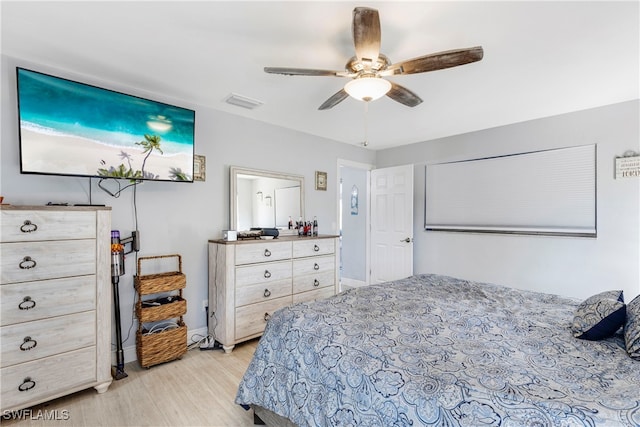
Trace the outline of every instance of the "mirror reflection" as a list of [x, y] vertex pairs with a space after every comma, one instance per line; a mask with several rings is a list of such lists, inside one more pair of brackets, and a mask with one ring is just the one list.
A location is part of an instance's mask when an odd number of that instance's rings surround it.
[[299, 217], [304, 217], [304, 176], [276, 172], [236, 167], [230, 167], [231, 223], [229, 228], [242, 231], [257, 227], [287, 229], [290, 217], [295, 224]]

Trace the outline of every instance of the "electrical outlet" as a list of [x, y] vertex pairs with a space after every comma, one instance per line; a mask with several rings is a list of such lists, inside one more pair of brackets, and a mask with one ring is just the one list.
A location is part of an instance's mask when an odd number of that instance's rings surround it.
[[205, 311], [206, 312], [208, 305], [208, 300], [204, 299], [206, 300], [202, 300], [202, 311]]

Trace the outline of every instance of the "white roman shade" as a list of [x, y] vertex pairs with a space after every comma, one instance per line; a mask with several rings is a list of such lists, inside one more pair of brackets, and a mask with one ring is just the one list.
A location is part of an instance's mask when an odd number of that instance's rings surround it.
[[503, 156], [429, 165], [426, 166], [425, 199], [425, 230], [435, 230], [489, 232], [532, 234], [557, 234], [596, 237], [596, 144]]

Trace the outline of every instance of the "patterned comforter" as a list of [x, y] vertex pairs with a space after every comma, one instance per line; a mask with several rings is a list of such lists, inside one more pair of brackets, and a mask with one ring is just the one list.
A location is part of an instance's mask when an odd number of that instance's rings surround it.
[[601, 426], [640, 425], [640, 364], [627, 356], [620, 335], [601, 341], [585, 341], [574, 338], [570, 330], [573, 314], [580, 301], [562, 297], [433, 275], [418, 275], [402, 280], [350, 290], [321, 301], [293, 305], [276, 312], [269, 322], [237, 393], [236, 404], [261, 406], [291, 420], [299, 426], [486, 426]]

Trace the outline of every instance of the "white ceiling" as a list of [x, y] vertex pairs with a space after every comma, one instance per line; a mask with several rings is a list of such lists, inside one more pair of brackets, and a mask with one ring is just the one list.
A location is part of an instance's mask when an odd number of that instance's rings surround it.
[[[108, 84], [111, 89], [134, 87], [145, 93], [159, 94], [186, 107], [205, 106], [354, 145], [362, 144], [365, 134], [365, 103], [349, 98], [330, 110], [320, 111], [316, 108], [345, 84], [347, 78], [286, 76], [263, 73], [264, 66], [274, 66], [341, 70], [354, 53], [351, 35], [351, 12], [356, 5], [379, 9], [382, 32], [381, 51], [395, 62], [445, 50], [481, 45], [486, 53], [480, 62], [441, 71], [389, 78], [418, 94], [425, 102], [412, 109], [385, 97], [369, 104], [367, 126], [369, 149], [381, 149], [639, 98], [640, 51], [639, 1], [623, 2], [488, 1], [336, 2], [209, 1], [65, 2], [1, 1], [3, 54], [51, 67]], [[222, 102], [231, 92], [265, 102], [259, 109], [247, 110]]]

